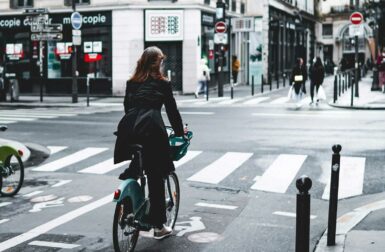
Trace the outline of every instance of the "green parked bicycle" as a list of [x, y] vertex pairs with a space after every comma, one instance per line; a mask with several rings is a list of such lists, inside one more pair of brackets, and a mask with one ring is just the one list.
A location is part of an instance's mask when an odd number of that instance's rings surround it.
[[[20, 189], [23, 183], [24, 177], [24, 167], [21, 158], [23, 154], [22, 150], [17, 150], [10, 146], [4, 145], [0, 147], [0, 190], [1, 188], [0, 195], [3, 196], [14, 196]], [[0, 131], [4, 131], [7, 130], [7, 126], [0, 126]]]

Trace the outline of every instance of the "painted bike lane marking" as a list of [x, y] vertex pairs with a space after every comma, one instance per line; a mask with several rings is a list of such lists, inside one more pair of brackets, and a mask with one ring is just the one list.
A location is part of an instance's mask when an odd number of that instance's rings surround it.
[[98, 200], [86, 205], [69, 212], [50, 221], [45, 223], [22, 234], [12, 238], [0, 243], [0, 252], [16, 246], [22, 243], [37, 237], [40, 235], [45, 233], [59, 226], [68, 222], [89, 212], [105, 205], [108, 203], [112, 202], [113, 195], [110, 194]]

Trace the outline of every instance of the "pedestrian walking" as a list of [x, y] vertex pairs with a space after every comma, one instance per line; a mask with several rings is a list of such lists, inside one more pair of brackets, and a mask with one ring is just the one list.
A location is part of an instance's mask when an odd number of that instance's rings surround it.
[[195, 94], [195, 98], [199, 98], [199, 95], [203, 92], [206, 97], [207, 92], [208, 84], [208, 83], [210, 80], [210, 70], [208, 66], [207, 65], [207, 60], [204, 58], [202, 58], [198, 67], [198, 83], [197, 88]]
[[233, 55], [232, 58], [232, 75], [234, 83], [237, 83], [237, 79], [240, 68], [240, 62], [236, 55]]
[[[150, 211], [148, 219], [148, 223], [154, 226], [154, 238], [159, 239], [172, 234], [172, 228], [165, 225], [167, 219], [166, 214], [164, 179], [170, 172], [176, 170], [171, 156], [171, 152], [167, 132], [162, 118], [161, 109], [163, 105], [176, 136], [183, 136], [184, 132], [182, 120], [173, 96], [171, 84], [161, 71], [161, 66], [165, 57], [160, 49], [154, 46], [145, 49], [141, 57], [138, 61], [136, 69], [133, 76], [127, 81], [125, 98], [124, 99], [124, 108], [125, 114], [119, 123], [117, 133], [117, 138], [114, 153], [114, 163], [118, 163], [123, 161], [132, 159], [132, 154], [129, 149], [129, 144], [139, 144], [143, 146], [143, 161], [142, 165], [147, 176], [148, 181], [150, 204]], [[130, 166], [119, 178], [125, 179], [139, 175], [133, 172], [137, 169], [138, 159], [133, 159]]]
[[[314, 96], [315, 92], [313, 91], [316, 91], [316, 105], [318, 105], [319, 99], [324, 99], [323, 95], [319, 97], [318, 98], [319, 94], [324, 94], [323, 90], [321, 86], [323, 82], [325, 73], [325, 70], [321, 60], [320, 57], [316, 57], [318, 58], [315, 58], [309, 72], [310, 76], [310, 90], [311, 100], [310, 105], [314, 105]], [[319, 90], [321, 87], [321, 91]]]
[[296, 63], [292, 70], [291, 76], [290, 83], [292, 86], [289, 92], [289, 97], [297, 102], [299, 102], [302, 98], [304, 93], [305, 95], [306, 93], [306, 89], [305, 85], [307, 78], [307, 72], [306, 68], [303, 63], [303, 59], [301, 58], [297, 58]]

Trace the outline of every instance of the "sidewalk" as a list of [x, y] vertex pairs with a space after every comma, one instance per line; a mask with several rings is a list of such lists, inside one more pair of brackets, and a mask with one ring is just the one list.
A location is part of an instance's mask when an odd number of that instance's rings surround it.
[[[353, 109], [376, 109], [385, 110], [385, 94], [381, 91], [371, 91], [372, 81], [372, 72], [368, 72], [366, 76], [362, 78], [359, 84], [359, 97], [353, 97], [353, 106], [351, 106], [351, 90], [350, 88], [338, 97], [336, 103], [333, 103], [333, 93], [331, 93], [329, 105], [335, 107]], [[328, 85], [333, 86], [334, 84], [334, 78], [330, 79], [332, 82]]]

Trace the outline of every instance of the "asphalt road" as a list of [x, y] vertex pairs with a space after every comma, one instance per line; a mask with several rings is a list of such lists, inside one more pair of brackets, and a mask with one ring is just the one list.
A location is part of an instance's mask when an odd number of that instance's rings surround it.
[[[311, 190], [311, 247], [313, 248], [327, 226], [328, 201], [323, 198], [327, 193], [333, 144], [341, 144], [343, 161], [342, 190], [339, 214], [349, 210], [361, 199], [384, 191], [385, 135], [385, 111], [356, 111], [331, 108], [324, 104], [314, 108], [305, 105], [298, 109], [291, 104], [264, 104], [253, 106], [181, 106], [182, 117], [194, 134], [190, 149], [195, 156], [177, 168], [177, 173], [181, 182], [181, 206], [177, 226], [173, 236], [162, 241], [157, 241], [144, 235], [139, 239], [137, 251], [295, 251], [295, 217], [290, 216], [296, 211], [296, 178], [306, 174], [314, 181]], [[73, 247], [70, 251], [112, 251], [112, 221], [114, 209], [112, 194], [120, 182], [117, 177], [124, 167], [108, 170], [108, 161], [104, 167], [97, 167], [98, 172], [78, 172], [111, 159], [113, 151], [115, 138], [112, 133], [122, 115], [121, 111], [101, 112], [76, 109], [50, 108], [45, 110], [47, 114], [63, 114], [58, 117], [13, 123], [1, 137], [39, 145], [57, 151], [44, 160], [35, 159], [34, 166], [26, 169], [25, 183], [18, 196], [13, 198], [0, 198], [0, 251], [48, 251], [58, 251], [69, 245]], [[80, 151], [90, 154], [88, 158], [66, 165], [62, 158], [71, 157], [74, 161], [76, 156], [69, 156]], [[2, 108], [0, 114], [11, 111], [17, 114], [17, 110]], [[61, 243], [48, 245], [40, 243], [41, 241]], [[32, 170], [38, 167], [46, 167], [40, 171]], [[34, 114], [32, 107], [30, 115]]]

